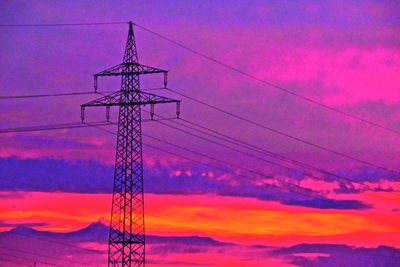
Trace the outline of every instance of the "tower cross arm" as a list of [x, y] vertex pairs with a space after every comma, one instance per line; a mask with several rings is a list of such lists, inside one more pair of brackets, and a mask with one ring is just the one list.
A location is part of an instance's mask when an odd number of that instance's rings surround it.
[[180, 100], [173, 99], [166, 97], [157, 95], [145, 92], [140, 92], [141, 100], [143, 102], [145, 102], [145, 104], [151, 104], [170, 103], [179, 103], [182, 101]]
[[100, 106], [133, 106], [150, 104], [173, 103], [178, 103], [182, 101], [173, 99], [166, 97], [153, 94], [149, 93], [141, 92], [138, 93], [140, 97], [134, 99], [130, 99], [126, 96], [127, 92], [120, 91], [111, 94], [86, 103], [81, 105], [81, 107]]
[[165, 73], [165, 75], [168, 71], [148, 66], [137, 63], [124, 63], [117, 65], [107, 69], [101, 72], [94, 74], [95, 77], [102, 76], [112, 76], [131, 75], [151, 74], [156, 73]]

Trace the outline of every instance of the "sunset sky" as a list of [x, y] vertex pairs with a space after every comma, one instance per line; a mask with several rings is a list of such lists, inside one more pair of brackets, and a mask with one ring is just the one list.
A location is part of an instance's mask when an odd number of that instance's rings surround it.
[[[342, 1], [338, 0], [318, 1], [117, 1], [17, 1], [0, 2], [0, 24], [33, 24], [119, 22], [132, 21], [189, 48], [284, 90], [268, 85], [186, 50], [151, 33], [138, 26], [134, 27], [140, 63], [169, 71], [168, 88], [242, 117], [261, 126], [238, 119], [167, 90], [160, 89], [150, 92], [181, 100], [181, 120], [148, 122], [149, 114], [143, 111], [146, 233], [157, 238], [198, 236], [212, 239], [219, 243], [191, 252], [177, 245], [174, 252], [164, 250], [155, 240], [149, 247], [149, 264], [156, 266], [267, 266], [328, 266], [347, 253], [351, 259], [342, 266], [356, 266], [367, 259], [362, 253], [379, 256], [367, 260], [388, 259], [386, 248], [393, 247], [391, 258], [400, 256], [400, 74], [400, 3], [396, 1]], [[19, 226], [41, 231], [67, 233], [76, 231], [97, 222], [109, 224], [116, 136], [93, 127], [86, 128], [0, 134], [0, 231], [7, 232]], [[57, 97], [1, 99], [7, 96], [93, 91], [93, 74], [122, 62], [128, 24], [90, 26], [26, 27], [1, 27], [0, 128], [9, 128], [80, 122], [80, 105], [98, 97], [94, 94]], [[19, 266], [16, 259], [1, 250], [3, 244], [20, 246], [18, 240], [6, 235], [0, 235], [0, 259]], [[204, 134], [206, 127], [254, 147], [257, 151]], [[119, 78], [101, 78], [98, 90], [106, 92], [120, 90]], [[304, 100], [294, 93], [384, 127], [377, 127]], [[162, 76], [141, 79], [142, 89], [163, 87]], [[104, 121], [104, 108], [87, 109], [87, 121]], [[156, 114], [169, 118], [175, 117], [175, 106], [156, 107]], [[106, 244], [102, 241], [76, 244], [104, 252]], [[274, 153], [302, 163], [304, 167], [270, 157]], [[192, 130], [190, 122], [204, 127], [201, 133]], [[322, 245], [344, 245], [328, 252]], [[117, 121], [118, 109], [113, 107], [111, 121]], [[74, 260], [85, 253], [68, 252]], [[116, 126], [101, 126], [116, 134]], [[155, 146], [175, 154], [165, 153], [146, 145]], [[312, 246], [301, 252], [296, 251], [305, 244]], [[37, 247], [47, 247], [37, 239]], [[97, 265], [106, 264], [105, 257]], [[303, 164], [315, 167], [312, 171]], [[161, 143], [157, 138], [173, 144]]]

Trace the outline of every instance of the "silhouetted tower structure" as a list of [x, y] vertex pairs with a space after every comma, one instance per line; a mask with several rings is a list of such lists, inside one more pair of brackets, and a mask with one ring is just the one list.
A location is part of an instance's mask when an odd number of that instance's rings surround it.
[[81, 106], [81, 117], [84, 122], [84, 107], [97, 106], [105, 106], [107, 122], [110, 119], [110, 106], [119, 106], [119, 114], [113, 192], [110, 230], [109, 239], [108, 266], [145, 266], [145, 236], [144, 213], [143, 169], [142, 148], [141, 117], [141, 106], [149, 104], [151, 108], [151, 119], [154, 115], [154, 105], [161, 103], [177, 103], [177, 114], [179, 118], [179, 107], [180, 101], [144, 92], [140, 88], [140, 75], [160, 73], [164, 74], [164, 87], [167, 87], [167, 71], [139, 64], [132, 23], [130, 22], [127, 42], [122, 64], [115, 66], [94, 75], [94, 86], [97, 93], [97, 77], [102, 76], [121, 76], [121, 90], [87, 103]]

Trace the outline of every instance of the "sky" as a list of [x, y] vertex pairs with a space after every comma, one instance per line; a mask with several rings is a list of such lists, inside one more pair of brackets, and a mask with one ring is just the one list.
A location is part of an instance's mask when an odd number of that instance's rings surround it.
[[[375, 264], [374, 260], [399, 257], [400, 239], [400, 170], [398, 149], [400, 125], [400, 33], [400, 4], [396, 1], [310, 1], [118, 1], [59, 1], [16, 1], [0, 2], [0, 24], [82, 23], [131, 21], [257, 78], [328, 106], [394, 130], [389, 131], [327, 109], [239, 73], [164, 40], [134, 25], [140, 63], [169, 71], [168, 88], [257, 123], [260, 127], [217, 111], [168, 90], [159, 89], [150, 92], [181, 100], [181, 120], [149, 122], [148, 107], [143, 107], [144, 177], [146, 232], [155, 238], [149, 246], [149, 261], [156, 266], [254, 266], [256, 262], [273, 266], [322, 266]], [[1, 243], [19, 246], [22, 241], [10, 234], [16, 228], [34, 235], [36, 247], [46, 250], [48, 246], [39, 240], [43, 234], [54, 242], [68, 242], [70, 234], [97, 224], [106, 229], [110, 216], [116, 136], [95, 128], [81, 128], [46, 131], [0, 134], [0, 239]], [[93, 91], [93, 74], [121, 63], [128, 30], [128, 24], [43, 27], [0, 27], [1, 67], [0, 96]], [[0, 129], [75, 122], [80, 122], [80, 105], [98, 97], [93, 94], [59, 97], [0, 99]], [[46, 259], [37, 255], [11, 254], [1, 250], [0, 260], [23, 264], [25, 258], [39, 257], [43, 263]], [[119, 78], [99, 78], [99, 90], [105, 92], [120, 90]], [[142, 90], [163, 87], [163, 76], [141, 78]], [[89, 242], [75, 241], [77, 246], [105, 251], [106, 240], [97, 237]], [[86, 121], [104, 121], [105, 111], [101, 108], [93, 108], [86, 111]], [[156, 108], [156, 114], [168, 118], [175, 117], [175, 106], [166, 105]], [[209, 238], [217, 243], [203, 243], [193, 250], [190, 237]], [[86, 255], [83, 249], [65, 252], [73, 259]], [[229, 143], [209, 135], [217, 132], [232, 138]], [[118, 109], [113, 107], [110, 120], [118, 121]], [[271, 157], [271, 152], [289, 158], [290, 162]], [[174, 245], [174, 251], [164, 251], [164, 242]], [[115, 134], [116, 126], [102, 126]], [[174, 153], [170, 154], [152, 148], [146, 144]], [[338, 262], [345, 254], [348, 262]], [[161, 143], [157, 138], [173, 144]]]

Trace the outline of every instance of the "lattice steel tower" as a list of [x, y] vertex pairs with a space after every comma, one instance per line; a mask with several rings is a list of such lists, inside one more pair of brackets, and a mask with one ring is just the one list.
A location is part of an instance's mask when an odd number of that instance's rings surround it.
[[123, 59], [123, 63], [94, 75], [94, 86], [97, 93], [97, 77], [102, 76], [121, 76], [121, 90], [87, 103], [81, 106], [81, 117], [84, 122], [84, 107], [97, 106], [105, 106], [107, 122], [110, 119], [110, 106], [119, 106], [118, 134], [117, 139], [111, 218], [109, 241], [108, 266], [145, 266], [145, 236], [144, 213], [143, 169], [142, 148], [141, 119], [141, 105], [150, 105], [152, 119], [154, 114], [154, 104], [175, 102], [177, 106], [177, 114], [179, 118], [179, 107], [180, 101], [144, 92], [140, 88], [140, 74], [164, 73], [164, 87], [167, 87], [167, 71], [139, 64], [132, 23], [130, 22], [127, 42]]

